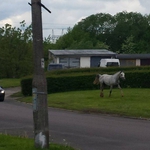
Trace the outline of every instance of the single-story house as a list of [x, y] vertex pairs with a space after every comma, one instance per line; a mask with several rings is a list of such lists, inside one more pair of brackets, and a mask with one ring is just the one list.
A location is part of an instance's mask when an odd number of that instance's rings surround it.
[[117, 54], [116, 57], [117, 58], [120, 60], [120, 66], [146, 66], [150, 65], [150, 54]]
[[114, 58], [116, 57], [116, 53], [113, 52], [105, 49], [85, 49], [83, 50], [49, 50], [49, 59], [51, 63], [63, 64], [65, 67], [70, 68], [81, 67], [79, 68], [92, 67], [96, 67], [98, 66], [101, 59], [104, 58]]
[[85, 49], [83, 50], [49, 50], [49, 59], [51, 63], [61, 64], [68, 68], [73, 68], [78, 67], [82, 68], [89, 67], [97, 67], [99, 64], [101, 59], [104, 58], [116, 58], [120, 60], [120, 66], [143, 66], [150, 65], [150, 54], [118, 54], [108, 50], [104, 49]]

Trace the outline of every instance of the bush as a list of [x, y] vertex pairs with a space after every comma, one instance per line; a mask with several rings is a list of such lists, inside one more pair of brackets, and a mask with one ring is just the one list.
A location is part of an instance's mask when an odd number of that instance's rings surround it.
[[[55, 72], [57, 72], [55, 75], [54, 72], [51, 74], [49, 72], [47, 75], [47, 92], [50, 93], [63, 92], [68, 91], [87, 90], [99, 89], [99, 85], [93, 85], [93, 82], [95, 78], [95, 76], [98, 72], [97, 70], [92, 72], [91, 69], [85, 69], [85, 71], [84, 73], [84, 69], [78, 69], [72, 70], [74, 69], [71, 69], [67, 70], [65, 71], [67, 72], [60, 74], [59, 70]], [[126, 80], [125, 81], [121, 81], [121, 87], [126, 88], [130, 87], [133, 88], [150, 88], [150, 70], [148, 69], [143, 68], [137, 69], [136, 66], [134, 70], [133, 68], [131, 69], [126, 68], [122, 69], [127, 71], [125, 71]], [[26, 96], [31, 95], [32, 95], [32, 78], [25, 78], [27, 79], [22, 79], [21, 84], [22, 90], [22, 94]], [[110, 68], [110, 71], [109, 69], [105, 69], [109, 72], [105, 72], [101, 70], [101, 74], [105, 73], [112, 74], [113, 74], [118, 71], [116, 68]], [[59, 73], [57, 76], [58, 71]]]
[[32, 94], [32, 78], [30, 77], [26, 78], [25, 78], [21, 80], [21, 91], [24, 96], [31, 96]]
[[125, 72], [129, 71], [133, 71], [148, 70], [150, 71], [150, 67], [148, 66], [140, 67], [142, 66], [136, 66], [134, 67], [109, 67], [103, 68], [103, 67], [87, 68], [82, 68], [78, 69], [80, 68], [70, 69], [72, 68], [68, 69], [56, 70], [50, 71], [46, 73], [46, 76], [58, 75], [62, 76], [63, 75], [77, 75], [81, 74], [94, 73], [92, 74], [97, 73], [101, 73], [99, 74], [108, 73], [114, 73], [118, 71], [122, 71], [121, 70]]
[[140, 71], [131, 71], [126, 73], [126, 78], [125, 82], [122, 82], [123, 87], [139, 88], [150, 88], [150, 70], [146, 71], [142, 71], [144, 70]]
[[83, 90], [92, 89], [96, 89], [96, 87], [92, 84], [94, 79], [94, 76], [92, 75], [83, 75], [85, 76], [81, 75], [83, 76], [71, 76], [55, 77], [49, 77], [47, 78], [48, 88], [48, 93], [62, 92], [69, 91]]

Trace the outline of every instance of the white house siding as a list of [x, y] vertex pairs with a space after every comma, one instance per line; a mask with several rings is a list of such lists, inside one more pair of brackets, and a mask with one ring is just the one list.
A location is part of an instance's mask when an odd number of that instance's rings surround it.
[[80, 68], [87, 68], [85, 67], [89, 68], [90, 66], [90, 57], [80, 57]]
[[59, 57], [56, 58], [56, 62], [58, 65], [59, 61]]
[[141, 66], [141, 60], [140, 59], [136, 59], [136, 66]]

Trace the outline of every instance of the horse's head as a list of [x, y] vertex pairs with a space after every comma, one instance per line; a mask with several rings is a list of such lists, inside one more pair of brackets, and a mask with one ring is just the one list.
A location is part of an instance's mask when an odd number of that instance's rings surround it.
[[119, 77], [124, 80], [125, 80], [125, 73], [122, 71], [120, 71]]
[[100, 74], [97, 74], [94, 81], [93, 80], [93, 84], [99, 84], [100, 83], [99, 80]]

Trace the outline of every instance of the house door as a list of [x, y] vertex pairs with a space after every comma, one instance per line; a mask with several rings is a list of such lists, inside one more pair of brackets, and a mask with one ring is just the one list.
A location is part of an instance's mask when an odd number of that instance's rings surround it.
[[146, 66], [150, 65], [150, 59], [141, 59], [141, 66]]

